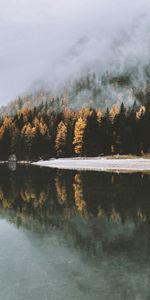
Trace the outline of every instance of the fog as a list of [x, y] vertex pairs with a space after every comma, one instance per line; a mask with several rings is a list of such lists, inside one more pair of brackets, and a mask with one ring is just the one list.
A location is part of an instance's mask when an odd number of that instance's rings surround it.
[[9, 101], [28, 91], [38, 82], [43, 82], [50, 87], [52, 86], [57, 88], [63, 85], [71, 78], [76, 78], [88, 70], [92, 70], [101, 75], [107, 71], [115, 73], [119, 73], [126, 72], [136, 66], [138, 67], [137, 82], [144, 82], [143, 66], [149, 61], [150, 57], [149, 49], [150, 43], [150, 4], [148, 0], [104, 0], [84, 0], [80, 1], [58, 0], [0, 0], [0, 104], [5, 104]]

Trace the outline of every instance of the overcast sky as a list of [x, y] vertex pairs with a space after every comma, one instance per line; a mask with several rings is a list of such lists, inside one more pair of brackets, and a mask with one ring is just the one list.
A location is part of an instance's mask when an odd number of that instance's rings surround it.
[[[107, 60], [111, 61], [110, 46], [110, 41], [117, 39], [117, 35], [123, 38], [123, 35], [127, 34], [126, 39], [134, 32], [136, 37], [129, 42], [130, 46], [122, 48], [121, 56], [125, 58], [124, 52], [134, 55], [137, 52], [139, 56], [143, 54], [147, 60], [148, 46], [147, 42], [149, 31], [150, 4], [149, 0], [65, 0], [0, 0], [0, 104], [5, 104], [19, 95], [25, 92], [36, 79], [41, 78], [49, 80], [61, 80], [67, 75], [69, 76], [75, 72], [79, 72], [83, 65], [99, 59], [105, 64], [107, 64]], [[67, 61], [67, 53], [83, 36], [89, 39], [84, 48], [79, 47], [78, 59], [73, 59], [72, 55]], [[138, 30], [140, 21], [142, 24]]]

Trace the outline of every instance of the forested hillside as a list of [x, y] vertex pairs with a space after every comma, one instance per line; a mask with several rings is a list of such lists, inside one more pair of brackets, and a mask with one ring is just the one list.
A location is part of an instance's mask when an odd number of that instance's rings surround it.
[[72, 110], [79, 110], [85, 107], [91, 107], [95, 109], [100, 108], [104, 109], [111, 108], [114, 104], [121, 105], [122, 101], [126, 106], [132, 106], [135, 101], [143, 105], [150, 102], [150, 63], [142, 70], [144, 80], [135, 78], [138, 72], [137, 68], [132, 69], [127, 72], [117, 72], [112, 73], [106, 72], [101, 76], [91, 71], [82, 76], [75, 80], [71, 79], [63, 86], [54, 91], [52, 87], [45, 86], [42, 88], [36, 88], [38, 89], [31, 88], [31, 91], [30, 91], [4, 106], [0, 107], [0, 116], [8, 115], [13, 116], [17, 114], [19, 110], [26, 108], [33, 109], [42, 105], [51, 107], [51, 109], [57, 112], [61, 111], [66, 107]]
[[[113, 105], [111, 109], [102, 110], [99, 108], [95, 109], [87, 107], [77, 110], [71, 109], [64, 105], [61, 110], [57, 110], [51, 104], [46, 103], [33, 108], [22, 108], [13, 116], [5, 115], [0, 122], [0, 160], [7, 160], [10, 154], [16, 153], [18, 160], [31, 159], [29, 160], [47, 159], [53, 157], [91, 156], [118, 154], [136, 154], [140, 155], [150, 151], [150, 105], [140, 106], [135, 103], [130, 107], [125, 107], [123, 103], [119, 106]], [[56, 100], [55, 105], [58, 105]]]

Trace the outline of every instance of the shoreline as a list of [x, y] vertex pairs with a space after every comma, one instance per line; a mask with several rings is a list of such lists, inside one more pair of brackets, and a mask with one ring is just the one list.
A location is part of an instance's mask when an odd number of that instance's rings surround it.
[[41, 167], [46, 167], [58, 169], [71, 170], [100, 171], [107, 172], [111, 171], [116, 172], [142, 172], [149, 171], [150, 173], [150, 159], [142, 158], [120, 158], [97, 157], [93, 158], [66, 158], [52, 159], [45, 161], [43, 161], [43, 160], [31, 163], [33, 165]]

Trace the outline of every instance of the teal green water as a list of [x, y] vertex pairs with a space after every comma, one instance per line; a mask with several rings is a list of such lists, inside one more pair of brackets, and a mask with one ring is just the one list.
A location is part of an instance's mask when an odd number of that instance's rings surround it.
[[0, 300], [57, 300], [61, 299], [68, 300], [96, 300], [103, 299], [110, 300], [125, 299], [138, 300], [150, 299], [150, 290], [149, 286], [150, 270], [150, 176], [139, 174], [117, 174], [93, 172], [58, 171], [33, 167], [19, 167], [14, 171], [10, 171], [7, 166], [0, 168]]

